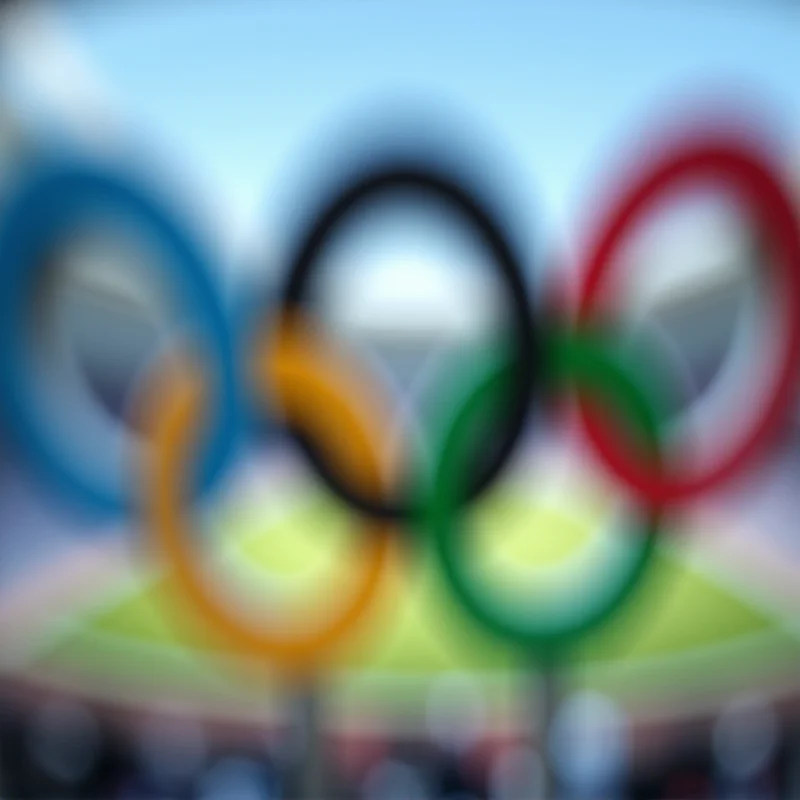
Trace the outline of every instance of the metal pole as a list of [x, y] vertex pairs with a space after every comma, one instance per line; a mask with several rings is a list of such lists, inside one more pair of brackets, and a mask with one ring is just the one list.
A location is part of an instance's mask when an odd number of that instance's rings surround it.
[[332, 796], [333, 787], [328, 785], [326, 770], [323, 734], [323, 714], [321, 689], [316, 679], [310, 679], [297, 687], [292, 697], [297, 744], [295, 768], [297, 785], [296, 796], [298, 800], [321, 800]]
[[542, 792], [541, 797], [535, 800], [558, 800], [561, 794], [557, 770], [554, 765], [551, 749], [551, 734], [555, 717], [562, 697], [562, 673], [559, 660], [555, 657], [550, 656], [539, 661], [538, 669], [532, 668], [530, 673], [532, 678], [536, 676], [537, 691], [534, 696], [535, 700], [536, 712], [533, 716], [533, 735], [534, 743], [538, 738], [539, 750], [541, 755], [543, 771]]

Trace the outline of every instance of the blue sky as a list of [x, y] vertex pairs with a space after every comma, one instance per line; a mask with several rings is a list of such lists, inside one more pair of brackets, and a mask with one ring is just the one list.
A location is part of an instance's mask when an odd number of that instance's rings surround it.
[[181, 174], [188, 175], [213, 213], [221, 215], [234, 242], [280, 239], [280, 217], [312, 160], [328, 153], [331, 131], [396, 99], [448, 112], [459, 129], [500, 156], [513, 181], [509, 191], [523, 229], [566, 241], [579, 228], [591, 187], [598, 187], [624, 156], [637, 132], [671, 120], [684, 99], [717, 92], [754, 98], [788, 124], [800, 141], [800, 8], [777, 0], [630, 0], [588, 0], [584, 2], [395, 2], [347, 0], [173, 0], [68, 5], [68, 24], [129, 120]]

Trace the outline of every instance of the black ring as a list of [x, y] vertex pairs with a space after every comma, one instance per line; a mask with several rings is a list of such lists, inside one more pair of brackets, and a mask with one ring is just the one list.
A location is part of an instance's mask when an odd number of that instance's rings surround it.
[[[468, 190], [459, 178], [445, 173], [439, 168], [417, 161], [393, 159], [358, 173], [344, 184], [322, 208], [304, 231], [290, 261], [285, 287], [281, 293], [281, 313], [288, 313], [306, 307], [309, 301], [308, 287], [314, 268], [330, 237], [349, 215], [388, 195], [413, 194], [432, 198], [455, 210], [468, 227], [475, 231], [495, 262], [506, 286], [513, 317], [513, 360], [516, 366], [508, 419], [501, 439], [489, 458], [480, 462], [464, 502], [472, 502], [496, 479], [511, 457], [523, 433], [533, 398], [535, 379], [541, 364], [541, 336], [534, 323], [531, 304], [521, 265], [499, 223], [479, 200], [474, 189]], [[407, 502], [383, 502], [354, 491], [302, 433], [289, 427], [288, 432], [305, 454], [328, 489], [350, 506], [370, 517], [384, 520], [407, 521], [416, 517], [416, 509]]]

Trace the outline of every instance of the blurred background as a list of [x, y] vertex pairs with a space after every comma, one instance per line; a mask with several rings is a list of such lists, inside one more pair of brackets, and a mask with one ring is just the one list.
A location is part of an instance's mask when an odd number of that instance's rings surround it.
[[[551, 658], [491, 634], [457, 604], [420, 537], [405, 536], [367, 621], [308, 677], [226, 647], [174, 605], [174, 575], [155, 554], [135, 508], [113, 513], [91, 507], [42, 475], [20, 441], [14, 416], [0, 415], [0, 798], [20, 798], [354, 798], [398, 800], [563, 798], [800, 798], [800, 446], [795, 412], [760, 459], [734, 481], [671, 514], [640, 586], [610, 619]], [[352, 165], [393, 150], [416, 149], [467, 174], [481, 187], [514, 246], [536, 305], [569, 291], [596, 227], [612, 211], [616, 187], [672, 130], [732, 104], [746, 133], [775, 132], [770, 154], [800, 204], [800, 6], [791, 2], [569, 0], [559, 3], [353, 2], [349, 0], [146, 0], [109, 2], [9, 2], [0, 7], [0, 216], [39, 166], [65, 156], [125, 168], [198, 244], [238, 348], [247, 346], [251, 323], [275, 313], [297, 237]], [[714, 460], [761, 406], [781, 348], [783, 289], [762, 278], [769, 259], [757, 221], [731, 192], [702, 190], [667, 197], [630, 234], [617, 262], [619, 348], [642, 356], [660, 376], [669, 413], [668, 453], [697, 471]], [[465, 222], [432, 201], [388, 198], [344, 223], [316, 262], [308, 293], [317, 318], [390, 400], [381, 458], [419, 449], [421, 471], [435, 455], [426, 432], [463, 375], [511, 324], [507, 286]], [[162, 246], [128, 221], [99, 215], [42, 244], [34, 290], [23, 299], [25, 353], [42, 428], [88, 481], [134, 493], [136, 463], [148, 446], [137, 418], [137, 393], [165, 350], [198, 336], [198, 323]], [[198, 559], [223, 600], [257, 627], [299, 603], [311, 628], [356, 570], [363, 517], [327, 489], [300, 450], [256, 399], [259, 419], [212, 498], [194, 508]], [[475, 574], [510, 605], [548, 615], [610, 579], [631, 537], [623, 521], [634, 500], [585, 447], [569, 417], [531, 420], [510, 466], [464, 519]]]

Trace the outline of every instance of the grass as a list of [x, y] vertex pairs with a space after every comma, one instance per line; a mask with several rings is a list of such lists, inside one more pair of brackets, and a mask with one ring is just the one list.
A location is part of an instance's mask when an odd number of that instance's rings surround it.
[[[588, 684], [623, 693], [627, 689], [651, 692], [676, 681], [722, 679], [730, 671], [753, 669], [753, 661], [797, 659], [799, 642], [767, 614], [685, 562], [680, 548], [668, 543], [658, 549], [653, 565], [632, 601], [608, 625], [590, 634], [570, 656]], [[144, 691], [206, 692], [224, 701], [243, 702], [254, 687], [263, 689], [266, 667], [236, 657], [176, 609], [170, 574], [144, 568], [135, 587], [110, 602], [107, 597], [42, 651], [39, 663], [113, 688], [137, 686]], [[239, 506], [221, 519], [207, 555], [209, 573], [256, 623], [289, 606], [308, 604], [309, 619], [337, 597], [331, 586], [345, 585], [358, 539], [352, 535], [352, 519], [323, 497], [314, 494], [280, 517], [267, 519], [257, 503]], [[368, 626], [345, 650], [335, 669], [351, 687], [383, 677], [421, 681], [455, 671], [472, 673], [480, 679], [514, 675], [530, 664], [530, 656], [480, 630], [456, 605], [423, 547], [417, 543], [394, 561], [390, 579]], [[532, 584], [549, 591], [600, 540], [598, 523], [609, 510], [601, 497], [585, 495], [579, 504], [551, 498], [534, 503], [518, 490], [497, 492], [471, 517], [467, 535], [483, 580], [518, 591]]]

